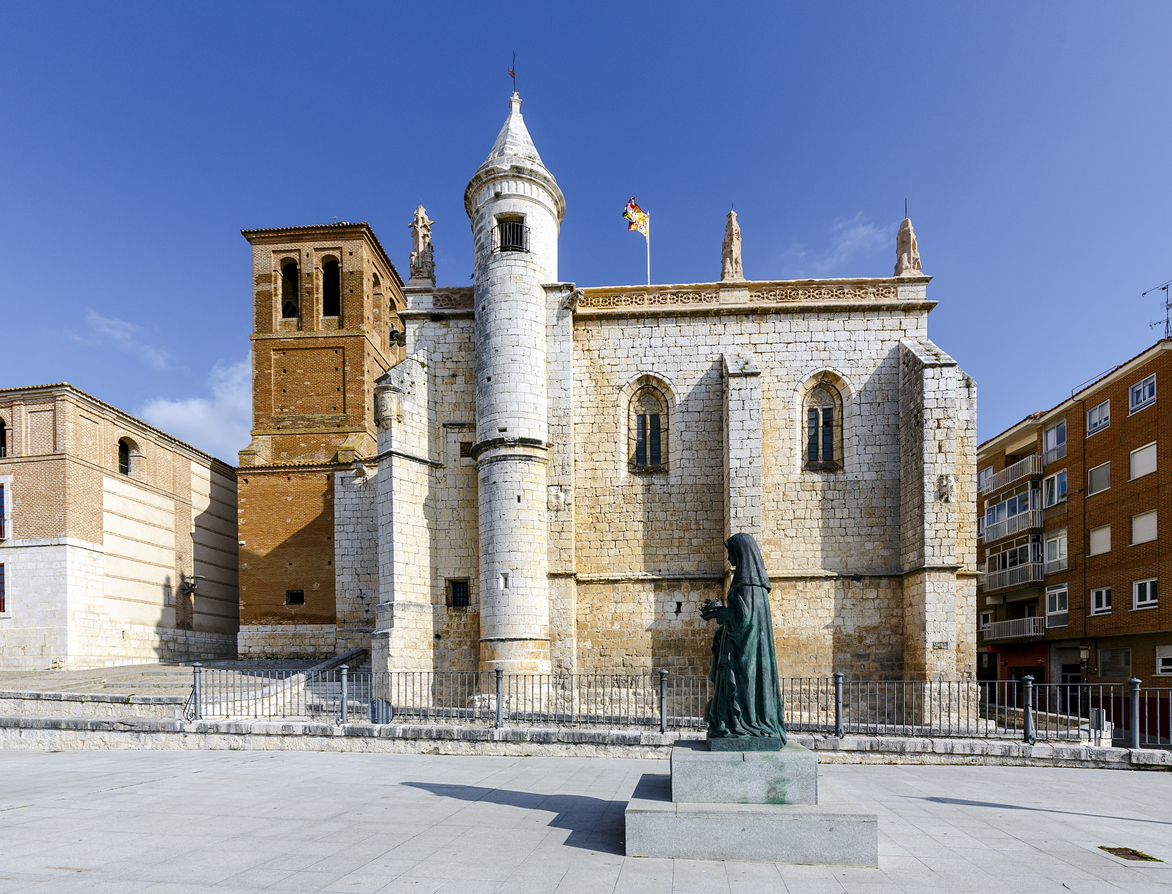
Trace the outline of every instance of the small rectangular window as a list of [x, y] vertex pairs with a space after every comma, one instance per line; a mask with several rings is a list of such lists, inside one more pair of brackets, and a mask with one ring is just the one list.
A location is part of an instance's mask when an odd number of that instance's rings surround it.
[[1066, 584], [1056, 586], [1047, 588], [1046, 593], [1046, 624], [1047, 628], [1068, 626], [1068, 593]]
[[1068, 561], [1067, 552], [1067, 534], [1064, 528], [1062, 531], [1046, 535], [1045, 543], [1045, 573], [1049, 574], [1060, 571], [1066, 570]]
[[505, 572], [498, 575], [498, 585], [499, 589], [509, 589], [510, 585], [510, 572]]
[[1108, 462], [1092, 468], [1088, 474], [1088, 495], [1092, 495], [1104, 491], [1110, 487], [1110, 463]]
[[1090, 534], [1089, 555], [1095, 555], [1109, 552], [1111, 548], [1111, 531], [1110, 524], [1091, 529]]
[[1156, 646], [1156, 673], [1159, 675], [1172, 675], [1172, 645]]
[[1157, 467], [1157, 456], [1156, 443], [1154, 442], [1130, 452], [1130, 479], [1135, 479], [1156, 471]]
[[993, 611], [983, 611], [979, 613], [979, 629], [983, 630], [988, 627], [993, 623], [993, 618], [994, 614]]
[[1067, 500], [1067, 474], [1064, 470], [1044, 479], [1043, 485], [1044, 505], [1047, 508]]
[[1129, 394], [1129, 412], [1134, 412], [1145, 407], [1154, 401], [1156, 397], [1156, 374], [1145, 377], [1142, 381], [1131, 386]]
[[1131, 648], [1106, 648], [1099, 650], [1099, 676], [1106, 678], [1116, 678], [1121, 677], [1126, 678], [1131, 676]]
[[1087, 434], [1090, 435], [1110, 425], [1110, 401], [1106, 400], [1087, 412]]
[[1132, 544], [1136, 544], [1151, 541], [1157, 539], [1157, 511], [1148, 512], [1132, 516]]
[[473, 442], [460, 442], [459, 449], [459, 454], [461, 458], [468, 458], [472, 456]]
[[285, 605], [304, 605], [305, 603], [304, 590], [288, 590], [286, 592]]
[[982, 515], [978, 515], [977, 520], [977, 534], [978, 538], [982, 537], [984, 533], [985, 523], [985, 517]]
[[993, 469], [991, 466], [984, 469], [979, 470], [977, 476], [977, 481], [978, 491], [982, 492], [990, 486], [993, 474]]
[[1157, 579], [1146, 580], [1133, 582], [1133, 609], [1143, 609], [1155, 607], [1158, 603], [1157, 584]]
[[1092, 600], [1091, 614], [1095, 615], [1111, 613], [1111, 598], [1112, 592], [1110, 587], [1091, 589], [1091, 602]]
[[1043, 463], [1048, 464], [1062, 458], [1066, 455], [1066, 422], [1063, 420], [1043, 432]]
[[0, 485], [0, 540], [5, 539], [5, 490], [3, 485]]
[[469, 592], [469, 582], [466, 578], [457, 580], [448, 580], [448, 605], [455, 608], [466, 607], [470, 605]]

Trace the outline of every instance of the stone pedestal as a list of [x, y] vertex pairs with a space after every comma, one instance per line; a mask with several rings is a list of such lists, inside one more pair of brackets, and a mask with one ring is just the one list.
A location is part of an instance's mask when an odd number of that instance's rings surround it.
[[792, 742], [779, 752], [709, 752], [705, 741], [676, 744], [671, 756], [671, 776], [645, 774], [625, 810], [627, 856], [859, 866], [878, 866], [878, 816], [832, 793], [818, 796], [816, 756]]

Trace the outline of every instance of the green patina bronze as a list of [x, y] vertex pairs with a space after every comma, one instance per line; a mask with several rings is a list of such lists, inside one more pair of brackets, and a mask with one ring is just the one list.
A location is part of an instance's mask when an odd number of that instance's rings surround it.
[[713, 660], [710, 678], [715, 689], [705, 711], [710, 748], [714, 750], [770, 751], [782, 749], [786, 739], [769, 601], [770, 583], [759, 548], [753, 537], [744, 533], [733, 535], [725, 544], [735, 573], [724, 604], [707, 599], [701, 607], [701, 616], [707, 620], [716, 620], [719, 625], [713, 640]]

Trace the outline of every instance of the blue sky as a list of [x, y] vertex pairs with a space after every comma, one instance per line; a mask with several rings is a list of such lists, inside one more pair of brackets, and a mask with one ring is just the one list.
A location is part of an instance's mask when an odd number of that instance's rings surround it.
[[1074, 386], [1144, 349], [1162, 334], [1162, 293], [1140, 294], [1172, 277], [1172, 102], [1172, 5], [1164, 3], [589, 3], [69, 3], [5, 4], [0, 49], [0, 233], [10, 264], [1, 281], [0, 386], [68, 381], [229, 461], [247, 442], [251, 255], [239, 229], [367, 219], [402, 272], [406, 269], [411, 211], [422, 200], [432, 218], [440, 284], [467, 284], [473, 265], [462, 192], [505, 119], [513, 51], [528, 128], [568, 200], [560, 244], [560, 277], [586, 286], [637, 283], [644, 277], [643, 240], [626, 232], [620, 213], [632, 194], [652, 216], [652, 280], [677, 283], [717, 280], [725, 213], [734, 202], [743, 228], [744, 268], [749, 279], [891, 275], [895, 234], [907, 198], [934, 300], [929, 334], [977, 380], [981, 439], [1067, 397]]

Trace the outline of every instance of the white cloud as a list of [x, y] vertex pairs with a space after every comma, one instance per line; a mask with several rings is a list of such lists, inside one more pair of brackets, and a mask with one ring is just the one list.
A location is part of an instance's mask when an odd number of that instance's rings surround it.
[[86, 319], [92, 333], [90, 338], [76, 337], [87, 344], [109, 344], [126, 353], [136, 355], [154, 369], [162, 370], [170, 367], [171, 353], [150, 343], [143, 337], [144, 330], [135, 324], [112, 317], [104, 317], [92, 310], [88, 310]]
[[830, 244], [820, 251], [810, 249], [804, 244], [795, 244], [784, 252], [783, 259], [787, 267], [796, 269], [796, 275], [824, 277], [863, 275], [861, 271], [849, 269], [848, 265], [853, 262], [876, 260], [884, 248], [889, 248], [894, 258], [895, 228], [888, 229], [869, 223], [861, 210], [851, 219], [840, 221], [832, 226]]
[[217, 363], [207, 378], [212, 397], [194, 397], [175, 400], [160, 398], [150, 401], [137, 414], [152, 425], [234, 466], [237, 461], [237, 452], [249, 444], [251, 423], [251, 360], [247, 357], [240, 362], [229, 365]]

